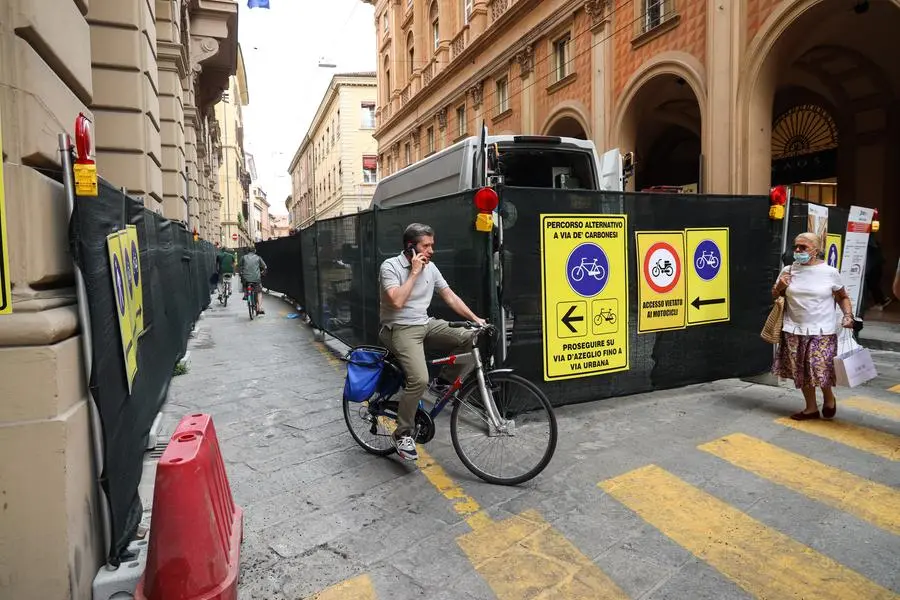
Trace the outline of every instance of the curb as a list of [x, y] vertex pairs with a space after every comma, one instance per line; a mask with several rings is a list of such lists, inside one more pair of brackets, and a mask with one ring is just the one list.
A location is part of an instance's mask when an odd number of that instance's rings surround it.
[[870, 349], [897, 352], [900, 352], [900, 342], [880, 339], [860, 337], [859, 343], [866, 348]]

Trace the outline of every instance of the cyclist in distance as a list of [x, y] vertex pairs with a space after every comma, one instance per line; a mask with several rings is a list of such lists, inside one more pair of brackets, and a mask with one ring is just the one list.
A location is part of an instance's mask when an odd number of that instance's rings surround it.
[[[401, 458], [412, 461], [418, 458], [415, 442], [413, 438], [415, 414], [420, 400], [428, 386], [428, 373], [424, 345], [456, 354], [466, 352], [471, 348], [474, 332], [461, 328], [451, 328], [446, 321], [432, 318], [427, 313], [436, 290], [451, 309], [465, 319], [484, 325], [485, 320], [477, 316], [451, 289], [436, 265], [430, 261], [434, 252], [434, 230], [428, 225], [414, 223], [407, 226], [403, 235], [403, 252], [382, 262], [379, 275], [380, 295], [380, 340], [395, 356], [406, 376], [405, 386], [399, 404], [396, 428], [390, 439]], [[433, 384], [435, 391], [445, 392], [468, 365], [458, 365], [447, 368]]]
[[[255, 247], [251, 246], [247, 254], [241, 260], [241, 272], [242, 284], [245, 286], [252, 285], [256, 292], [256, 296], [257, 314], [261, 315], [265, 314], [261, 307], [261, 295], [262, 291], [261, 280], [262, 275], [266, 272], [267, 266], [264, 260], [255, 253]], [[246, 299], [246, 290], [243, 298]]]

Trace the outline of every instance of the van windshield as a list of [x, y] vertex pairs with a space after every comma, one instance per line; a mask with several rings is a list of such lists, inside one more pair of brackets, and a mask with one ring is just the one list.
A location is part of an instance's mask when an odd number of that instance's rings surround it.
[[523, 187], [553, 188], [595, 190], [596, 186], [591, 152], [575, 151], [557, 148], [530, 148], [517, 145], [515, 146], [500, 147], [500, 157], [498, 169], [503, 176], [505, 185]]

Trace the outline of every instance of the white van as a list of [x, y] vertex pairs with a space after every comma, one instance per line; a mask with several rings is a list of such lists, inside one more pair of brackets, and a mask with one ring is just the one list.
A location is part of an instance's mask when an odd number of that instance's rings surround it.
[[[565, 137], [520, 135], [495, 135], [485, 137], [488, 159], [488, 183], [508, 186], [592, 190], [621, 190], [621, 159], [617, 149], [606, 153], [601, 160], [592, 141]], [[414, 203], [481, 187], [477, 165], [480, 143], [480, 137], [472, 136], [381, 179], [376, 186], [370, 208], [385, 209]]]

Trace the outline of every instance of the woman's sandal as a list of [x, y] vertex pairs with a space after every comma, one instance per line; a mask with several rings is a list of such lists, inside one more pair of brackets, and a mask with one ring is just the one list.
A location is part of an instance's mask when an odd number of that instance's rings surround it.
[[807, 413], [802, 411], [794, 414], [790, 416], [790, 419], [800, 421], [807, 420], [820, 419], [820, 414], [817, 409], [814, 413]]
[[822, 410], [822, 417], [825, 419], [832, 419], [836, 414], [836, 402], [830, 409], [827, 405], [823, 405]]

